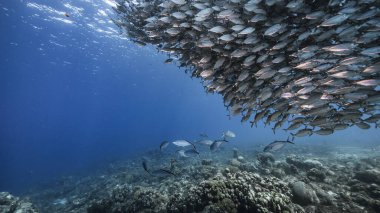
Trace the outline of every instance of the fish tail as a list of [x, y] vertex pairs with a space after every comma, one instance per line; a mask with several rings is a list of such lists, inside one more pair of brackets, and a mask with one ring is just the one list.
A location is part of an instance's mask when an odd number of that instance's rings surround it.
[[253, 121], [248, 122], [252, 125], [250, 125], [252, 129], [252, 126], [253, 128], [254, 122]]
[[292, 136], [292, 140], [290, 141], [294, 141], [295, 137], [295, 134], [294, 133], [290, 133]]

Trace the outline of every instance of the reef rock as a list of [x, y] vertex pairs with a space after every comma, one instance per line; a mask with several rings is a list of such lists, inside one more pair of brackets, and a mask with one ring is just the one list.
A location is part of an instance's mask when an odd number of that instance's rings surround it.
[[112, 193], [111, 197], [97, 201], [91, 204], [87, 211], [89, 213], [105, 213], [128, 212], [164, 212], [166, 206], [167, 198], [160, 193], [158, 191], [148, 187], [136, 187], [132, 189], [126, 185], [121, 186], [117, 186]]
[[31, 203], [27, 201], [14, 196], [7, 192], [0, 192], [0, 213], [36, 213], [38, 212], [34, 205]]
[[315, 191], [309, 186], [303, 182], [301, 181], [297, 181], [293, 183], [292, 182], [291, 186], [293, 194], [293, 200], [297, 203], [301, 205], [317, 204], [320, 202], [317, 196]]
[[275, 160], [273, 154], [266, 152], [262, 153], [261, 153], [257, 155], [257, 160], [259, 161], [260, 165], [264, 167], [271, 166], [274, 164]]
[[262, 177], [257, 174], [246, 172], [240, 172], [238, 173], [227, 173], [224, 175], [218, 175], [212, 179], [201, 182], [198, 186], [191, 186], [187, 192], [182, 194], [179, 193], [174, 195], [169, 202], [168, 207], [168, 212], [255, 212], [282, 212], [289, 211], [293, 206], [290, 199], [291, 193], [289, 188], [277, 178], [272, 178]]
[[358, 180], [368, 183], [375, 183], [380, 184], [380, 171], [377, 169], [368, 169], [370, 170], [361, 171], [357, 172], [355, 176]]
[[309, 170], [313, 168], [323, 168], [323, 164], [320, 161], [312, 159], [304, 159], [295, 155], [289, 155], [286, 159], [286, 161], [287, 163], [295, 166], [299, 169], [304, 170]]

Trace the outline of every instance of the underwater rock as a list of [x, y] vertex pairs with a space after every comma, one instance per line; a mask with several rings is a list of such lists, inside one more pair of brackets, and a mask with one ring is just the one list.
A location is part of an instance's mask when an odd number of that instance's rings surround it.
[[190, 175], [193, 178], [197, 180], [202, 180], [210, 178], [216, 175], [218, 170], [218, 168], [214, 166], [204, 165], [202, 166], [191, 167], [189, 176]]
[[165, 208], [166, 208], [167, 198], [157, 191], [152, 188], [139, 187], [134, 191], [132, 200], [133, 200], [128, 208], [128, 212], [164, 212]]
[[235, 159], [231, 159], [230, 161], [230, 165], [232, 166], [239, 167], [241, 164], [241, 162], [234, 158]]
[[329, 191], [327, 192], [320, 187], [316, 184], [310, 183], [310, 187], [312, 187], [312, 188], [315, 192], [320, 201], [320, 204], [327, 205], [327, 206], [332, 205], [336, 205], [336, 198], [337, 194], [331, 191]]
[[298, 174], [299, 172], [297, 167], [291, 164], [289, 164], [285, 162], [280, 162], [276, 164], [276, 167], [282, 169], [284, 171], [286, 175], [291, 175]]
[[380, 185], [376, 184], [372, 184], [368, 186], [368, 190], [370, 192], [368, 193], [371, 197], [376, 199], [380, 199]]
[[290, 198], [291, 192], [289, 188], [277, 178], [269, 177], [262, 177], [257, 174], [242, 171], [244, 172], [232, 173], [225, 173], [225, 175], [218, 175], [211, 179], [202, 182], [198, 185], [194, 186], [190, 186], [189, 190], [185, 193], [173, 195], [168, 204], [168, 212], [226, 212], [227, 208], [231, 212], [284, 212], [289, 210], [293, 205]]
[[7, 192], [0, 192], [0, 213], [37, 213], [39, 212], [34, 205], [30, 202], [19, 198], [14, 196]]
[[295, 155], [290, 155], [286, 157], [286, 161], [287, 163], [295, 166], [299, 169], [304, 170], [309, 170], [313, 168], [323, 168], [323, 164], [317, 160], [311, 159], [306, 159], [299, 157]]
[[213, 159], [202, 159], [201, 164], [204, 165], [211, 165], [213, 161], [211, 160]]
[[112, 196], [92, 203], [87, 210], [88, 213], [105, 213], [128, 212], [164, 212], [165, 208], [166, 208], [167, 198], [160, 193], [158, 191], [148, 187], [135, 187], [131, 189], [128, 185], [124, 185], [122, 186], [117, 186], [112, 193]]
[[260, 165], [264, 167], [272, 166], [274, 164], [275, 160], [274, 156], [272, 156], [274, 155], [268, 152], [263, 152], [265, 153], [260, 153], [257, 155], [257, 159]]
[[285, 176], [286, 174], [284, 170], [280, 168], [274, 168], [271, 172], [272, 175], [278, 178], [281, 178]]
[[242, 171], [253, 172], [257, 172], [258, 170], [258, 169], [254, 163], [252, 162], [248, 162], [246, 163], [242, 163], [240, 167], [239, 167]]
[[307, 176], [310, 180], [319, 182], [323, 182], [325, 180], [326, 176], [326, 175], [325, 171], [317, 168], [313, 168], [311, 169], [307, 172]]
[[297, 203], [301, 205], [317, 204], [320, 202], [314, 190], [309, 186], [305, 183], [301, 181], [297, 181], [293, 183], [292, 182], [291, 186], [293, 194], [293, 200]]
[[380, 184], [380, 171], [377, 169], [371, 169], [369, 170], [368, 170], [356, 172], [355, 177], [357, 179], [364, 182], [369, 183], [375, 183]]

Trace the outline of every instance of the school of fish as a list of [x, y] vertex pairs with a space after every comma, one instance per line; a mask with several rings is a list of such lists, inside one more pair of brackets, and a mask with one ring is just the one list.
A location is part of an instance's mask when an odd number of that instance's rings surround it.
[[129, 39], [141, 45], [150, 44], [154, 45], [161, 51], [167, 53], [169, 57], [165, 62], [177, 64], [193, 77], [201, 78], [207, 92], [221, 94], [231, 115], [241, 115], [242, 122], [249, 121], [253, 125], [262, 120], [267, 125], [273, 125], [273, 131], [281, 128], [292, 132], [293, 137], [301, 137], [313, 134], [327, 135], [354, 125], [362, 129], [367, 129], [380, 125], [380, 0], [321, 0], [317, 1], [295, 0], [162, 0], [119, 0], [115, 10], [118, 15], [113, 21]]

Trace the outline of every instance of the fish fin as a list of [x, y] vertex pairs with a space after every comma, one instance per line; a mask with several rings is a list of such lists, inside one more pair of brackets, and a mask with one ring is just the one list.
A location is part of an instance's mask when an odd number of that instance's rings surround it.
[[253, 121], [248, 122], [250, 123], [251, 129], [253, 127], [254, 123]]
[[197, 150], [195, 144], [189, 141], [186, 142], [190, 143], [194, 148], [194, 150]]
[[289, 140], [286, 141], [286, 142], [291, 144], [295, 144], [295, 143]]
[[292, 136], [292, 140], [290, 141], [294, 141], [295, 137], [295, 134], [294, 133], [290, 133]]

